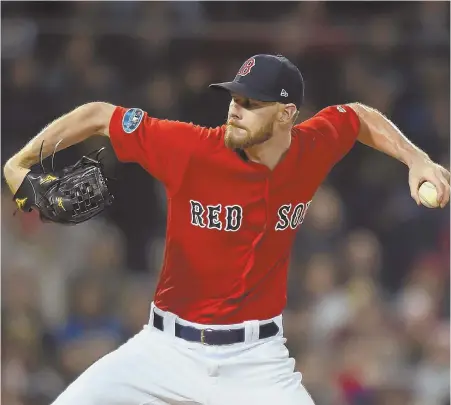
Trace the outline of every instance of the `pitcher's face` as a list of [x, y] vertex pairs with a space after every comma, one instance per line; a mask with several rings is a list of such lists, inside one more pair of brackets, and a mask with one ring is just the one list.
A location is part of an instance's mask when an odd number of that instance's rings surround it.
[[229, 108], [226, 132], [224, 140], [226, 147], [233, 149], [244, 149], [264, 142], [272, 137], [275, 119], [278, 112], [277, 102], [264, 102], [232, 94], [232, 99]]

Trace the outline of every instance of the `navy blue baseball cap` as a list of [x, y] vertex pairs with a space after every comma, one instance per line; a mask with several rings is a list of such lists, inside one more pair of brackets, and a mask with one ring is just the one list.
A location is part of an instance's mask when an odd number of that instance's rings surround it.
[[227, 90], [231, 93], [235, 93], [242, 96], [262, 101], [270, 101], [279, 102], [285, 104], [291, 103], [295, 104], [298, 109], [302, 105], [304, 97], [304, 81], [301, 73], [297, 67], [285, 57], [281, 55], [258, 54], [246, 60], [239, 70], [234, 80], [229, 82], [210, 84], [210, 88]]

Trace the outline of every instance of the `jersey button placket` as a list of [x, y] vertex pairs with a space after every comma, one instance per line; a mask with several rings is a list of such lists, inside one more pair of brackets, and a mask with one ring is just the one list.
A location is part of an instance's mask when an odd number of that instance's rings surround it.
[[270, 192], [269, 194], [270, 186], [270, 176], [266, 177], [264, 193], [265, 214], [264, 232], [266, 233], [267, 232], [269, 223], [271, 219], [271, 216], [269, 211], [270, 209]]

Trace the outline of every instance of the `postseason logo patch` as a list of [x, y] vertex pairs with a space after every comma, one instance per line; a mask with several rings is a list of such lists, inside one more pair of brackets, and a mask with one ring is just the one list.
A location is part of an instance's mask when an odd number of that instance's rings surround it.
[[143, 110], [136, 108], [130, 108], [132, 109], [128, 109], [124, 115], [122, 122], [122, 127], [124, 132], [129, 134], [130, 133], [131, 133], [138, 127], [141, 122], [143, 118], [144, 114]]

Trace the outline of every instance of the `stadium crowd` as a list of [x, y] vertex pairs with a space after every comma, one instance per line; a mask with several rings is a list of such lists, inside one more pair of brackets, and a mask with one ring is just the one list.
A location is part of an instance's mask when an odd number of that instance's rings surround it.
[[[322, 2], [142, 2], [2, 2], [2, 158], [3, 162], [48, 123], [84, 102], [101, 100], [124, 106], [143, 108], [152, 116], [216, 127], [225, 121], [228, 99], [208, 89], [208, 83], [231, 79], [244, 59], [256, 53], [281, 53], [297, 63], [306, 80], [306, 104], [299, 119], [305, 119], [327, 105], [359, 101], [383, 111], [412, 141], [449, 169], [449, 46], [449, 2], [362, 3]], [[359, 144], [336, 166], [315, 196], [295, 243], [289, 277], [288, 305], [284, 318], [288, 346], [306, 385], [318, 405], [450, 405], [450, 375], [449, 286], [450, 246], [449, 211], [415, 206], [408, 189], [406, 166]], [[2, 404], [7, 405], [47, 405], [88, 366], [138, 332], [147, 321], [150, 303], [161, 265], [165, 234], [165, 197], [163, 188], [139, 166], [119, 164], [105, 138], [97, 137], [56, 154], [56, 166], [66, 164], [104, 144], [107, 170], [118, 179], [112, 186], [117, 202], [103, 217], [71, 228], [41, 223], [36, 213], [12, 215], [16, 208], [4, 183], [2, 190]]]

